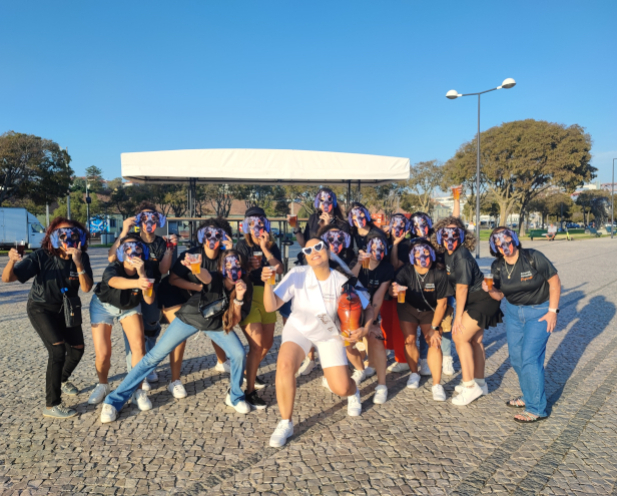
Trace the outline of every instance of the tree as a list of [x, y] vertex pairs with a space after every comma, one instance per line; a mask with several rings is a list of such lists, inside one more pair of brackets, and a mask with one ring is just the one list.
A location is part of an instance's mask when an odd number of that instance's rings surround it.
[[134, 197], [135, 189], [134, 191], [135, 186], [125, 186], [123, 183], [122, 178], [117, 178], [109, 182], [109, 186], [112, 191], [109, 198], [109, 205], [115, 207], [118, 212], [125, 218], [135, 215], [135, 211], [138, 205]]
[[420, 162], [411, 167], [410, 174], [410, 178], [405, 184], [412, 193], [416, 194], [419, 202], [419, 210], [430, 214], [432, 207], [431, 198], [435, 190], [442, 183], [443, 170], [439, 163], [435, 160]]
[[401, 183], [394, 182], [382, 185], [365, 187], [363, 193], [363, 201], [366, 206], [375, 210], [383, 212], [387, 218], [391, 217], [399, 208], [401, 204], [401, 195], [403, 191]]
[[[591, 137], [578, 125], [567, 126], [560, 124], [528, 119], [506, 123], [483, 132], [481, 136], [481, 181], [490, 195], [500, 205], [500, 216], [502, 224], [513, 209], [519, 208], [521, 231], [524, 234], [524, 218], [532, 200], [553, 184], [570, 191], [594, 178], [596, 169], [590, 165]], [[453, 157], [446, 164], [445, 177], [455, 182], [459, 179], [472, 183], [476, 173], [476, 139], [462, 145]]]
[[73, 171], [69, 166], [71, 159], [66, 150], [62, 150], [57, 143], [32, 135], [10, 131], [0, 136], [0, 205], [6, 200], [15, 199], [29, 199], [34, 203], [40, 205], [54, 201], [57, 197], [65, 195], [68, 190]]
[[213, 184], [211, 185], [203, 186], [203, 194], [212, 209], [217, 217], [228, 217], [236, 192], [236, 187], [225, 184]]
[[104, 181], [102, 175], [102, 170], [96, 166], [92, 165], [86, 169], [86, 180], [89, 187], [90, 192], [98, 193], [104, 191]]
[[604, 224], [609, 221], [611, 213], [610, 193], [603, 190], [587, 190], [581, 192], [578, 196], [576, 202], [582, 209], [584, 225], [588, 225], [591, 221], [591, 215], [594, 215], [594, 220], [599, 224]]
[[[75, 191], [70, 193], [71, 203], [71, 218], [80, 222], [86, 226], [87, 222], [87, 207], [83, 192]], [[67, 214], [67, 205], [66, 196], [58, 198], [58, 206], [53, 213], [53, 217], [61, 216], [66, 218]], [[90, 214], [91, 218], [103, 212], [102, 207], [97, 195], [93, 195], [90, 207]]]

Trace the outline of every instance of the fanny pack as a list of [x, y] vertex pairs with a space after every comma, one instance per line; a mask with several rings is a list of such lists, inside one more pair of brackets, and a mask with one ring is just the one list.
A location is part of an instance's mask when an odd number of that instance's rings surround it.
[[67, 296], [68, 288], [62, 288], [63, 300], [63, 308], [65, 320], [66, 327], [69, 328], [81, 326], [82, 322], [81, 300], [78, 296], [72, 297]]
[[208, 303], [203, 303], [200, 298], [199, 310], [201, 314], [204, 319], [214, 319], [222, 316], [229, 307], [229, 300], [226, 294], [224, 293], [222, 298], [216, 300]]

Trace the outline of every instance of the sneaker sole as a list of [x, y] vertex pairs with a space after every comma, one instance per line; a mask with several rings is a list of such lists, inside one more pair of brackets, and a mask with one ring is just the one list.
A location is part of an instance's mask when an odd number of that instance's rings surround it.
[[48, 414], [45, 412], [43, 412], [43, 416], [49, 418], [61, 419], [65, 419], [74, 417], [78, 415], [78, 412], [75, 411], [75, 413], [70, 415], [64, 416], [57, 416], [52, 414]]
[[[261, 384], [255, 383], [255, 390], [260, 390], [265, 389], [267, 385], [265, 384]], [[247, 382], [245, 378], [243, 381], [242, 388], [245, 389], [247, 388]]]
[[117, 419], [107, 419], [103, 420], [102, 418], [100, 419], [102, 424], [110, 423], [115, 421]]
[[280, 448], [286, 445], [288, 440], [293, 436], [293, 432], [290, 436], [286, 437], [284, 442], [282, 443], [284, 444], [278, 444], [274, 443], [271, 441], [269, 442], [269, 446], [275, 448]]
[[[236, 412], [237, 413], [245, 415], [251, 412], [249, 408], [249, 412], [241, 412], [237, 410], [230, 400], [228, 401], [227, 397], [224, 402], [226, 406], [227, 406], [234, 409]], [[250, 408], [250, 405], [249, 406]]]
[[267, 407], [267, 405], [259, 406], [254, 405], [249, 402], [246, 403], [253, 409], [258, 410], [265, 410]]
[[62, 393], [67, 395], [70, 396], [76, 396], [80, 393], [77, 391], [68, 391], [62, 390]]
[[93, 405], [97, 405], [101, 403], [105, 400], [106, 397], [103, 397], [101, 400], [97, 401], [91, 401], [89, 398], [88, 403], [88, 404]]

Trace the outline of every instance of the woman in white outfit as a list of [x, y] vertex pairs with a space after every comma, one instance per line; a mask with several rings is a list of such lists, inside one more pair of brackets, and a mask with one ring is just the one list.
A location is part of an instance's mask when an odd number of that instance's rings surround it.
[[[296, 374], [308, 352], [315, 346], [318, 350], [322, 368], [330, 389], [335, 394], [348, 397], [348, 415], [358, 417], [361, 413], [360, 394], [350, 374], [345, 348], [338, 329], [337, 320], [338, 300], [342, 293], [342, 287], [348, 280], [348, 276], [330, 268], [327, 243], [318, 238], [311, 238], [302, 250], [309, 265], [292, 268], [275, 288], [267, 283], [271, 273], [271, 269], [263, 268], [262, 279], [266, 282], [263, 301], [267, 312], [274, 312], [293, 297], [291, 314], [283, 329], [282, 342], [278, 355], [276, 375], [276, 388], [277, 400], [282, 419], [277, 426], [270, 439], [270, 447], [282, 447], [293, 433], [292, 415], [296, 389]], [[374, 318], [372, 309], [369, 305], [365, 311], [366, 325], [352, 332], [350, 342], [360, 341], [368, 334], [370, 325]]]

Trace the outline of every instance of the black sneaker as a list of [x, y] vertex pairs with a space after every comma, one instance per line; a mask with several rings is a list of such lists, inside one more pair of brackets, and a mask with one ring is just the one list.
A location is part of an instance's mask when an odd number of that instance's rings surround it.
[[[264, 389], [267, 385], [259, 376], [256, 376], [255, 383], [255, 389], [258, 390]], [[242, 387], [245, 388], [247, 387], [247, 380], [245, 375], [243, 378], [243, 383]]]
[[260, 410], [266, 409], [267, 405], [258, 395], [256, 390], [251, 393], [245, 393], [245, 401], [253, 408]]

